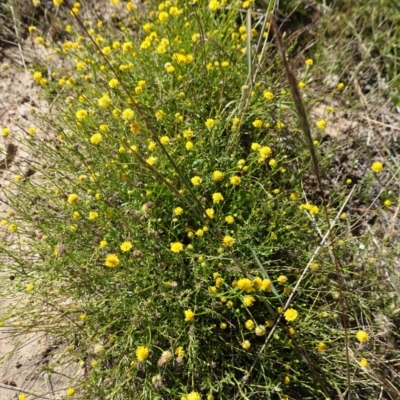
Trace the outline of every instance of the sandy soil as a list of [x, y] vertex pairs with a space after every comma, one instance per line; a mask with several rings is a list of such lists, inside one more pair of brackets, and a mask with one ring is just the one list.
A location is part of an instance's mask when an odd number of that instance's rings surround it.
[[[38, 127], [40, 123], [36, 119], [32, 109], [41, 112], [48, 110], [48, 104], [40, 99], [39, 90], [34, 84], [31, 74], [24, 66], [30, 67], [31, 63], [30, 55], [32, 48], [28, 43], [25, 48], [21, 48], [22, 52], [16, 47], [12, 47], [4, 51], [5, 56], [0, 62], [0, 128], [9, 127], [11, 131], [8, 137], [0, 139], [0, 184], [3, 188], [8, 186], [18, 173], [22, 175], [28, 171], [30, 164], [36, 160], [36, 155], [29, 153], [23, 145], [23, 137], [27, 135], [23, 130], [33, 126]], [[66, 389], [72, 384], [66, 378], [57, 374], [46, 372], [43, 367], [53, 363], [59, 355], [49, 354], [55, 346], [50, 336], [40, 333], [24, 333], [22, 329], [17, 326], [9, 326], [5, 323], [0, 329], [0, 400], [7, 400], [17, 399], [20, 392], [37, 396], [27, 398], [48, 399], [54, 400], [64, 398]], [[0, 311], [0, 321], [9, 308], [19, 304], [19, 298], [8, 290], [9, 275], [4, 265], [0, 273], [0, 293], [10, 293], [7, 297], [1, 298]], [[0, 192], [0, 219], [7, 218], [8, 206], [3, 196]], [[62, 370], [67, 375], [74, 375], [80, 371], [79, 366], [72, 366], [67, 370]], [[7, 233], [4, 228], [0, 234], [0, 243]]]

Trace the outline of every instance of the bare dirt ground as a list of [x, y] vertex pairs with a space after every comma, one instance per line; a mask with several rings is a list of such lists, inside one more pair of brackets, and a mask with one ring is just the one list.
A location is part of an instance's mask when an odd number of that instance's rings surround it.
[[[38, 159], [38, 155], [32, 154], [24, 147], [23, 142], [27, 135], [26, 130], [30, 127], [39, 127], [39, 122], [35, 116], [34, 111], [44, 112], [49, 110], [48, 104], [40, 98], [40, 89], [34, 85], [32, 76], [24, 66], [30, 67], [31, 61], [30, 54], [32, 48], [28, 42], [25, 48], [11, 47], [3, 51], [4, 58], [0, 60], [0, 128], [7, 127], [11, 129], [8, 137], [1, 137], [0, 160], [0, 186], [5, 189], [14, 179], [16, 175], [24, 175], [29, 171], [30, 165]], [[52, 351], [55, 346], [51, 336], [41, 333], [25, 333], [20, 321], [14, 321], [10, 326], [9, 322], [0, 327], [0, 400], [7, 400], [17, 399], [20, 393], [31, 394], [38, 399], [49, 399], [54, 400], [64, 398], [65, 392], [71, 383], [63, 376], [46, 371], [46, 366], [55, 362], [57, 357]], [[5, 265], [0, 271], [0, 293], [9, 293], [9, 295], [0, 299], [0, 322], [7, 311], [15, 307], [21, 307], [20, 298], [8, 290], [9, 276]], [[10, 209], [3, 195], [0, 195], [0, 219], [7, 219]], [[77, 366], [61, 371], [67, 375], [72, 376], [81, 369]], [[3, 228], [0, 234], [0, 244], [7, 234], [7, 230]]]

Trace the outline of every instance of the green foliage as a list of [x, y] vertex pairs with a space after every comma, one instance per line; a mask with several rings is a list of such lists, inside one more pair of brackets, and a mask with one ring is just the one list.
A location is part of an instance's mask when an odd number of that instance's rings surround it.
[[[206, 398], [286, 399], [335, 397], [336, 390], [346, 388], [348, 375], [358, 390], [375, 391], [381, 383], [359, 364], [361, 358], [380, 360], [384, 351], [372, 339], [379, 329], [372, 315], [382, 304], [364, 303], [363, 285], [379, 288], [379, 278], [355, 268], [354, 251], [344, 215], [333, 229], [337, 250], [328, 245], [318, 246], [328, 229], [319, 197], [305, 177], [312, 168], [297, 125], [293, 104], [281, 73], [281, 61], [270, 51], [259, 54], [249, 82], [246, 55], [246, 35], [252, 35], [251, 45], [257, 44], [262, 20], [255, 20], [251, 33], [246, 27], [246, 13], [233, 3], [199, 1], [194, 4], [165, 2], [144, 12], [116, 4], [114, 22], [108, 28], [100, 21], [84, 22], [85, 8], [74, 7], [78, 17], [67, 26], [68, 39], [53, 51], [66, 62], [49, 80], [37, 70], [34, 76], [35, 81], [60, 95], [51, 114], [42, 116], [43, 129], [52, 128], [56, 134], [26, 136], [31, 150], [41, 155], [47, 166], [36, 179], [20, 179], [9, 200], [14, 212], [5, 223], [14, 235], [1, 251], [16, 276], [12, 287], [26, 291], [33, 304], [21, 318], [26, 326], [42, 327], [70, 343], [66, 363], [77, 362], [88, 370], [74, 396], [105, 399]], [[348, 307], [345, 318], [332, 250], [342, 265], [342, 279], [352, 281], [352, 288], [344, 293]], [[331, 194], [327, 216], [333, 220], [349, 188], [345, 185]], [[357, 341], [355, 332], [368, 331], [370, 336]], [[351, 348], [351, 357], [346, 361], [345, 343]], [[316, 124], [322, 132], [327, 122], [323, 120]], [[311, 64], [303, 69], [304, 76], [310, 73]], [[367, 178], [373, 180], [373, 172], [366, 172]], [[329, 162], [320, 154], [323, 166]]]

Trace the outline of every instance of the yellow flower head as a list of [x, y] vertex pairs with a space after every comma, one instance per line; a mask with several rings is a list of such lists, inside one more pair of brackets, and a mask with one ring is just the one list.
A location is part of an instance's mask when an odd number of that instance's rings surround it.
[[215, 120], [213, 119], [207, 119], [205, 123], [206, 127], [210, 129], [214, 127], [215, 125]]
[[201, 397], [199, 393], [197, 392], [192, 391], [192, 392], [187, 395], [187, 400], [201, 400]]
[[255, 332], [257, 336], [263, 336], [265, 333], [265, 327], [261, 325], [260, 325], [256, 327]]
[[136, 356], [139, 362], [142, 362], [147, 359], [149, 354], [149, 350], [148, 347], [144, 346], [138, 346], [136, 350]]
[[222, 244], [226, 247], [232, 247], [234, 243], [235, 239], [232, 237], [228, 235], [226, 236], [224, 236], [222, 240]]
[[243, 349], [247, 350], [251, 347], [251, 343], [247, 340], [246, 340], [242, 342], [242, 345]]
[[76, 112], [76, 117], [78, 120], [82, 120], [86, 118], [88, 116], [88, 112], [86, 110], [82, 109], [81, 109]]
[[185, 321], [189, 321], [187, 322], [193, 321], [195, 317], [195, 313], [190, 309], [189, 309], [185, 311], [184, 310], [185, 320]]
[[245, 326], [247, 330], [253, 330], [255, 326], [254, 322], [252, 320], [248, 320], [245, 322]]
[[120, 246], [121, 251], [123, 252], [127, 252], [131, 250], [133, 246], [131, 242], [130, 241], [127, 241], [123, 242]]
[[264, 98], [270, 101], [271, 100], [274, 98], [274, 95], [271, 91], [267, 90], [263, 92]]
[[374, 162], [371, 166], [371, 168], [372, 172], [376, 173], [380, 173], [383, 169], [383, 164], [378, 161]]
[[367, 368], [369, 364], [367, 359], [363, 358], [359, 361], [360, 365], [364, 368]]
[[325, 351], [327, 349], [327, 345], [323, 342], [320, 342], [319, 344], [318, 342], [317, 349], [320, 353], [321, 352]]
[[117, 267], [120, 263], [120, 261], [117, 254], [108, 254], [105, 260], [104, 265], [111, 268]]
[[277, 280], [279, 283], [284, 284], [287, 282], [288, 278], [286, 276], [282, 275], [278, 277]]
[[254, 304], [255, 300], [255, 298], [254, 297], [250, 295], [245, 295], [243, 299], [243, 303], [248, 307], [252, 306]]
[[284, 314], [284, 319], [285, 317], [286, 321], [291, 322], [297, 319], [298, 315], [298, 313], [295, 309], [289, 308], [291, 309], [286, 310]]
[[76, 194], [70, 194], [68, 197], [67, 202], [72, 205], [72, 204], [76, 204], [78, 202], [79, 198], [80, 197]]
[[174, 212], [175, 215], [178, 216], [182, 214], [183, 212], [183, 208], [179, 207], [176, 207], [173, 212]]
[[369, 340], [369, 336], [367, 332], [363, 330], [361, 330], [357, 332], [356, 335], [357, 340], [361, 343], [364, 343], [368, 341]]
[[239, 176], [235, 175], [230, 178], [230, 183], [234, 186], [236, 186], [240, 184], [241, 182], [241, 178]]
[[212, 195], [213, 199], [213, 203], [217, 203], [216, 204], [224, 200], [224, 198], [222, 194], [218, 192]]
[[101, 143], [102, 141], [102, 135], [99, 133], [97, 133], [92, 135], [90, 140], [92, 144], [97, 145]]
[[207, 210], [206, 208], [206, 213], [209, 218], [211, 219], [215, 218], [215, 212], [213, 208], [208, 208]]
[[253, 284], [251, 280], [247, 278], [241, 278], [236, 282], [236, 286], [240, 289], [248, 293], [251, 293], [253, 290]]
[[66, 394], [68, 397], [72, 397], [75, 393], [75, 389], [73, 388], [68, 388], [66, 392]]
[[326, 120], [322, 120], [324, 119], [317, 121], [316, 124], [317, 128], [321, 130], [324, 130], [326, 128], [327, 124]]
[[257, 119], [253, 121], [252, 125], [257, 128], [261, 128], [263, 124], [262, 120], [258, 119]]
[[133, 110], [129, 108], [128, 108], [124, 110], [121, 115], [121, 118], [126, 121], [130, 121], [133, 120], [135, 115], [134, 114]]
[[179, 252], [183, 251], [183, 244], [179, 242], [175, 242], [171, 243], [170, 247], [172, 252], [177, 253], [181, 253]]
[[195, 186], [201, 185], [199, 184], [202, 182], [202, 178], [201, 178], [198, 176], [193, 176], [195, 177], [191, 178], [191, 183]]
[[233, 217], [229, 215], [225, 217], [225, 221], [229, 224], [232, 224], [234, 221], [234, 217]]
[[217, 181], [218, 182], [223, 180], [224, 175], [221, 171], [215, 170], [217, 171], [214, 171], [212, 176], [214, 181]]

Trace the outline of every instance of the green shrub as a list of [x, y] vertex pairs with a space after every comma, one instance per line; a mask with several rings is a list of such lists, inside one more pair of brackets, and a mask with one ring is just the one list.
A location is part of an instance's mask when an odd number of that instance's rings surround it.
[[[237, 2], [202, 1], [148, 4], [146, 11], [116, 3], [108, 28], [101, 21], [85, 21], [86, 7], [73, 6], [78, 18], [67, 25], [68, 39], [53, 51], [65, 61], [49, 78], [37, 69], [33, 79], [58, 96], [50, 113], [41, 116], [43, 134], [27, 133], [28, 146], [47, 164], [33, 179], [20, 179], [9, 198], [13, 211], [3, 225], [11, 231], [10, 243], [21, 243], [16, 249], [3, 244], [2, 256], [16, 276], [12, 290], [26, 290], [31, 306], [18, 312], [26, 328], [44, 329], [67, 343], [64, 363], [76, 363], [87, 370], [84, 378], [71, 383], [70, 395], [88, 399], [240, 399], [312, 399], [332, 397], [348, 385], [348, 377], [359, 392], [378, 390], [381, 384], [367, 365], [367, 359], [378, 363], [384, 352], [373, 337], [379, 330], [372, 316], [382, 304], [368, 301], [363, 286], [377, 287], [379, 279], [365, 267], [365, 274], [358, 269], [345, 214], [332, 229], [336, 244], [321, 241], [328, 228], [309, 157], [299, 130], [289, 87], [285, 84], [281, 62], [273, 52], [271, 42], [254, 60], [250, 80], [246, 54], [262, 34], [262, 14], [253, 19], [253, 29], [246, 28], [246, 13]], [[333, 221], [349, 190], [343, 179], [330, 195], [327, 214]], [[331, 150], [321, 148], [317, 139], [326, 126], [326, 119], [317, 122], [315, 147], [325, 165]], [[343, 299], [333, 257], [341, 264], [341, 280], [350, 282]], [[48, 45], [39, 33], [35, 32], [37, 44]], [[301, 76], [312, 73], [309, 61]]]

